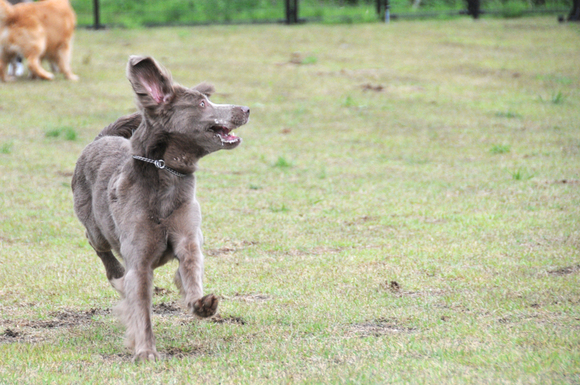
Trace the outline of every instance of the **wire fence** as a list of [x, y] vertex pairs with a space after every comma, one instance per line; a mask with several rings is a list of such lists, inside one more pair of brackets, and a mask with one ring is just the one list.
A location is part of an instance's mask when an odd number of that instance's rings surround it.
[[[114, 0], [70, 0], [77, 14], [79, 26], [90, 26], [99, 25], [129, 27], [153, 26], [193, 25], [235, 23], [265, 23], [288, 22], [294, 11], [294, 22], [314, 21], [324, 23], [348, 23], [371, 22], [385, 19], [385, 11], [392, 18], [445, 18], [468, 14], [469, 3], [476, 1], [482, 14], [503, 17], [521, 17], [529, 14], [548, 13], [570, 15], [574, 0], [343, 0], [160, 0], [125, 0], [121, 2]], [[95, 10], [98, 10], [98, 24], [95, 20]], [[292, 9], [293, 4], [297, 9]]]

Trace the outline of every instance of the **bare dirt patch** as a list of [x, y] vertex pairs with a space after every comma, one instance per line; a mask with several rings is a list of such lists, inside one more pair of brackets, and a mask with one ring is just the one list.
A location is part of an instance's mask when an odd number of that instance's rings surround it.
[[413, 327], [408, 327], [400, 325], [396, 320], [390, 320], [386, 318], [380, 318], [371, 322], [359, 323], [351, 325], [348, 330], [348, 334], [360, 337], [378, 337], [391, 334], [400, 333], [410, 333], [416, 331], [417, 329]]
[[401, 288], [400, 284], [396, 281], [385, 281], [383, 285], [387, 290], [395, 293], [399, 293], [401, 289]]
[[227, 316], [223, 317], [219, 314], [217, 314], [217, 315], [211, 318], [210, 321], [215, 323], [222, 324], [233, 324], [244, 325], [247, 323], [246, 322], [243, 318], [234, 316]]
[[361, 87], [363, 91], [368, 91], [381, 92], [384, 90], [384, 86], [379, 84], [375, 85], [369, 84], [371, 83], [367, 83], [360, 86]]
[[366, 215], [361, 217], [355, 218], [349, 221], [344, 221], [345, 225], [350, 226], [365, 224], [371, 222], [378, 222], [380, 218], [372, 216], [366, 216]]
[[2, 236], [0, 236], [0, 242], [6, 242], [8, 244], [13, 244], [17, 242], [15, 239], [9, 238]]
[[47, 335], [44, 335], [37, 332], [36, 333], [32, 333], [28, 331], [23, 331], [20, 329], [17, 331], [7, 328], [0, 336], [0, 344], [21, 343], [36, 343], [44, 341], [47, 337]]
[[161, 316], [168, 315], [183, 314], [184, 310], [174, 301], [170, 302], [160, 303], [156, 305], [153, 305], [152, 310], [154, 314], [161, 315]]
[[236, 251], [236, 249], [231, 247], [221, 247], [223, 248], [214, 249], [210, 249], [206, 251], [206, 254], [209, 256], [220, 256], [230, 254]]
[[232, 242], [228, 240], [226, 241], [228, 244], [224, 246], [219, 248], [208, 249], [205, 251], [205, 255], [217, 257], [222, 256], [226, 256], [235, 252], [258, 244], [258, 242], [252, 241], [248, 241], [244, 240], [240, 242]]
[[14, 338], [18, 337], [21, 333], [14, 331], [8, 328], [4, 331], [3, 336], [9, 338]]
[[243, 294], [237, 293], [231, 297], [227, 296], [222, 296], [224, 299], [229, 300], [235, 300], [247, 302], [251, 303], [260, 302], [264, 302], [272, 299], [273, 298], [269, 296], [264, 294]]
[[155, 286], [153, 292], [154, 296], [160, 296], [167, 295], [172, 293], [172, 291], [168, 289]]
[[22, 342], [31, 343], [43, 341], [49, 336], [51, 330], [62, 328], [69, 328], [81, 326], [96, 322], [93, 317], [101, 315], [107, 315], [111, 313], [111, 309], [99, 309], [93, 308], [93, 309], [82, 311], [67, 309], [56, 311], [49, 314], [50, 319], [42, 320], [18, 320], [14, 321], [8, 320], [2, 323], [8, 327], [0, 334], [0, 343], [7, 343]]
[[561, 179], [563, 180], [558, 180], [553, 183], [560, 184], [566, 184], [575, 185], [580, 184], [580, 180], [568, 179]]
[[104, 362], [109, 363], [109, 364], [114, 363], [125, 363], [132, 362], [132, 355], [131, 355], [127, 353], [117, 353], [113, 354], [102, 354], [100, 355]]
[[[162, 348], [158, 350], [161, 359], [165, 360], [174, 358], [181, 359], [189, 357], [194, 357], [212, 354], [211, 350], [204, 346], [196, 345], [194, 346], [172, 347]], [[133, 362], [133, 356], [128, 353], [115, 353], [111, 354], [100, 354], [101, 358], [107, 363], [113, 364], [124, 363], [129, 363]]]
[[315, 64], [313, 63], [317, 61], [311, 56], [309, 56], [300, 52], [292, 52], [290, 55], [290, 59], [286, 62], [279, 62], [274, 64], [278, 66], [291, 65], [300, 65]]
[[[190, 346], [180, 347], [172, 346], [165, 349], [160, 349], [158, 352], [162, 360], [168, 360], [174, 358], [181, 359], [189, 357], [196, 357], [211, 354], [210, 350], [203, 346]], [[133, 356], [128, 353], [114, 353], [112, 354], [101, 354], [101, 358], [107, 363], [111, 364], [128, 363], [133, 362]]]
[[548, 271], [549, 274], [557, 275], [558, 276], [562, 276], [576, 273], [580, 272], [580, 264], [578, 265], [561, 268], [556, 270]]
[[177, 358], [182, 358], [198, 356], [211, 354], [211, 352], [206, 346], [196, 345], [198, 346], [174, 347], [170, 347], [160, 352], [162, 358], [166, 359]]
[[392, 280], [388, 280], [380, 284], [380, 288], [389, 292], [397, 296], [422, 297], [441, 295], [445, 293], [441, 290], [431, 290], [415, 291], [403, 290], [402, 284], [396, 281]]
[[27, 327], [35, 329], [70, 327], [78, 326], [83, 324], [87, 324], [93, 321], [93, 317], [99, 315], [107, 315], [111, 313], [111, 309], [93, 309], [95, 308], [85, 311], [78, 311], [66, 309], [49, 313], [52, 318], [51, 320], [25, 321], [18, 324], [22, 327]]

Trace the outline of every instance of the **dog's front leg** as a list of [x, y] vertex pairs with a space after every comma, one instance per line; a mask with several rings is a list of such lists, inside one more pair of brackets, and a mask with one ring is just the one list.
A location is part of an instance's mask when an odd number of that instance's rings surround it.
[[0, 59], [0, 80], [4, 82], [12, 80], [14, 80], [7, 71], [9, 62], [6, 56], [2, 55]]
[[152, 292], [153, 270], [151, 266], [141, 263], [137, 264], [128, 264], [126, 273], [124, 277], [124, 291], [125, 297], [119, 304], [116, 309], [127, 329], [126, 334], [127, 338], [126, 342], [128, 347], [134, 350], [134, 360], [155, 360], [159, 358], [155, 345], [155, 341], [152, 328], [151, 313]]
[[189, 311], [200, 317], [211, 317], [216, 313], [219, 300], [215, 295], [211, 294], [203, 296], [203, 284], [204, 258], [201, 249], [200, 243], [190, 238], [185, 238], [179, 243], [175, 253], [179, 261], [179, 266], [175, 276], [175, 285], [179, 288], [185, 303]]

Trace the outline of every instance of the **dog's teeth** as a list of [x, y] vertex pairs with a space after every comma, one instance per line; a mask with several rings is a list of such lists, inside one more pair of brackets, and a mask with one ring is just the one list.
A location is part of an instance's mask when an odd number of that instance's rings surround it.
[[234, 136], [234, 138], [232, 139], [227, 139], [223, 137], [223, 136], [219, 134], [217, 135], [220, 139], [223, 147], [224, 144], [232, 144], [237, 142], [238, 140], [238, 138], [230, 132], [231, 133], [227, 136]]

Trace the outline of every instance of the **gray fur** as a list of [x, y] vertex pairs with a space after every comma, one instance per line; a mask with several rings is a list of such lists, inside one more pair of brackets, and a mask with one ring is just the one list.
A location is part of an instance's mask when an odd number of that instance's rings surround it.
[[[151, 306], [153, 270], [176, 258], [180, 262], [174, 279], [189, 310], [200, 317], [211, 317], [217, 311], [218, 298], [212, 294], [204, 296], [202, 283], [204, 260], [202, 252], [201, 214], [199, 205], [195, 197], [195, 169], [199, 158], [221, 149], [234, 149], [242, 140], [232, 135], [229, 131], [248, 122], [250, 112], [248, 107], [212, 104], [208, 99], [214, 88], [206, 82], [192, 88], [186, 88], [174, 83], [169, 72], [157, 64], [153, 58], [131, 56], [127, 68], [127, 76], [135, 92], [139, 113], [121, 118], [104, 129], [83, 151], [77, 162], [72, 182], [75, 212], [86, 229], [87, 238], [104, 265], [107, 277], [122, 298], [115, 310], [127, 328], [127, 345], [134, 350], [136, 360], [154, 360], [158, 358], [151, 322]], [[157, 168], [152, 164], [133, 159], [132, 154], [156, 160], [162, 159], [168, 167], [187, 175], [179, 177]], [[113, 252], [123, 260], [124, 267], [116, 258]]]

